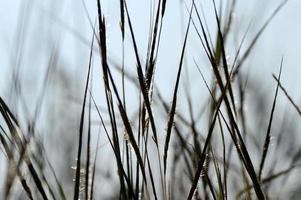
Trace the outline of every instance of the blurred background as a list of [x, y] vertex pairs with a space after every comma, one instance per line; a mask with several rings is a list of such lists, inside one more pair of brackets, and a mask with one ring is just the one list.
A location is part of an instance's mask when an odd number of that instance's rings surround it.
[[[26, 131], [30, 123], [34, 122], [37, 138], [43, 145], [50, 161], [65, 187], [68, 194], [72, 194], [74, 172], [73, 168], [76, 162], [77, 138], [81, 108], [88, 66], [90, 46], [93, 33], [92, 27], [97, 18], [96, 1], [86, 0], [12, 0], [10, 1], [0, 1], [0, 95], [8, 104]], [[301, 37], [301, 0], [289, 0], [270, 23], [259, 39], [242, 69], [242, 75], [248, 77], [247, 112], [251, 119], [247, 125], [250, 132], [254, 133], [254, 146], [263, 144], [255, 135], [264, 134], [276, 83], [271, 74], [278, 74], [281, 60], [283, 56], [282, 84], [297, 104], [301, 106], [301, 78], [300, 55]], [[155, 78], [163, 99], [167, 102], [171, 101], [184, 36], [189, 14], [187, 10], [191, 5], [191, 1], [177, 0], [167, 1], [166, 16], [164, 20]], [[236, 52], [246, 32], [246, 37], [241, 49], [246, 48], [268, 18], [282, 1], [278, 0], [254, 0], [250, 1], [238, 0], [233, 15], [233, 23], [226, 46], [228, 61], [232, 64]], [[199, 63], [208, 82], [212, 79], [207, 59], [197, 38], [196, 32], [191, 29], [188, 41], [182, 80], [179, 93], [178, 112], [188, 117], [188, 107], [185, 96], [189, 92], [192, 96], [192, 105], [198, 109], [203, 95], [208, 96], [208, 92], [194, 64], [194, 60]], [[286, 167], [286, 159], [290, 159], [291, 152], [298, 152], [300, 141], [300, 117], [284, 95], [280, 95], [278, 101], [275, 122], [273, 140], [275, 144], [281, 134], [284, 147], [276, 155], [283, 160], [274, 169]], [[97, 171], [102, 189], [97, 191], [104, 199], [112, 197], [112, 185], [118, 185], [115, 166], [109, 144], [100, 127], [100, 122], [93, 110], [93, 154], [100, 149]], [[107, 25], [108, 56], [117, 82], [121, 81], [120, 71], [122, 60], [122, 44], [120, 26], [119, 1], [103, 0], [101, 2]], [[146, 59], [150, 18], [157, 1], [141, 1], [127, 0], [141, 59]], [[93, 94], [106, 119], [106, 104], [103, 89], [99, 50], [95, 44], [93, 64]], [[136, 79], [136, 64], [130, 36], [126, 25], [125, 46], [125, 71]], [[139, 93], [132, 81], [127, 79], [126, 83], [127, 107], [134, 124], [136, 117], [136, 106], [139, 101]], [[210, 32], [215, 38], [216, 24], [211, 1], [196, 1], [202, 8]], [[283, 185], [283, 190], [288, 189], [294, 192], [300, 185], [300, 175], [296, 174], [287, 178], [291, 181], [289, 185]], [[230, 1], [217, 1], [218, 7], [225, 11]], [[1, 155], [1, 175], [6, 173], [5, 156]], [[157, 107], [156, 121], [167, 118]], [[100, 145], [96, 148], [96, 138], [100, 133]], [[166, 123], [157, 125], [163, 132]], [[252, 156], [260, 155], [261, 151], [255, 152]], [[20, 191], [15, 191], [17, 195], [22, 196]]]

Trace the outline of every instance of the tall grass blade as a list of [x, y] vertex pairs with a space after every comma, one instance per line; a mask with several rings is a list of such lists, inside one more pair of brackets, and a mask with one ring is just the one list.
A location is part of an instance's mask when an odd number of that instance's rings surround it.
[[116, 123], [116, 119], [114, 106], [109, 82], [108, 71], [107, 54], [106, 33], [106, 28], [105, 19], [102, 15], [101, 7], [100, 2], [101, 1], [97, 0], [98, 23], [99, 25], [99, 47], [101, 51], [102, 64], [103, 78], [105, 90], [106, 100], [108, 110], [110, 118], [112, 132], [113, 138], [114, 151], [116, 158], [118, 170], [120, 184], [121, 188], [120, 187], [120, 192], [126, 199], [126, 191], [124, 180], [127, 177], [123, 175], [124, 168], [123, 170], [121, 155], [119, 141], [118, 131]]
[[282, 58], [278, 77], [277, 81], [278, 80], [276, 89], [273, 102], [271, 111], [268, 126], [266, 136], [264, 144], [263, 151], [259, 168], [258, 178], [260, 182], [262, 174], [262, 173], [264, 166], [267, 154], [269, 147], [271, 136], [271, 128], [274, 115], [274, 111], [275, 111], [277, 95], [278, 95], [279, 83], [281, 75], [282, 68], [283, 62], [283, 58]]
[[120, 25], [122, 36], [122, 40], [124, 40], [125, 32], [125, 19], [124, 15], [125, 17], [124, 12], [124, 0], [120, 0], [120, 18], [121, 22], [120, 20]]
[[[91, 96], [90, 94], [89, 101], [89, 108], [88, 125], [87, 146], [86, 153], [87, 153], [86, 157], [85, 180], [85, 196], [86, 200], [90, 199], [89, 198], [89, 188], [90, 190], [89, 184], [90, 178], [89, 180], [90, 172], [90, 161], [91, 139]], [[91, 82], [92, 84], [92, 80], [91, 78]]]
[[139, 57], [138, 50], [135, 38], [131, 21], [126, 2], [125, 4], [125, 8], [128, 21], [131, 35], [134, 48], [135, 55], [137, 63], [137, 70], [138, 78], [140, 86], [141, 91], [144, 99], [144, 102], [148, 112], [152, 130], [154, 135], [154, 142], [158, 145], [157, 137], [157, 133], [154, 120], [152, 111], [148, 94], [148, 90], [147, 87], [143, 73], [142, 66]]
[[[99, 139], [100, 134], [98, 134], [96, 147], [96, 151], [94, 159], [92, 171], [91, 183], [90, 196], [89, 194], [90, 200], [93, 200], [94, 198], [93, 199], [94, 195], [94, 189], [95, 179], [96, 165], [98, 153]], [[92, 99], [92, 96], [91, 97]]]
[[78, 151], [77, 155], [76, 172], [75, 176], [74, 193], [74, 200], [78, 200], [79, 199], [80, 185], [80, 177], [81, 163], [82, 143], [83, 137], [83, 133], [85, 114], [86, 97], [87, 97], [88, 88], [90, 77], [90, 75], [92, 63], [93, 47], [94, 39], [92, 39], [90, 51], [89, 62], [88, 67], [88, 71], [86, 81], [85, 89], [84, 94], [84, 98], [82, 106], [80, 121], [79, 134]]
[[[221, 52], [217, 54], [221, 54], [222, 61], [222, 65], [224, 70], [224, 72], [226, 79], [229, 83], [229, 85], [228, 87], [232, 105], [233, 107], [234, 112], [236, 113], [235, 103], [234, 101], [233, 90], [231, 85], [230, 74], [229, 76], [228, 66], [227, 62], [226, 57], [225, 43], [223, 35], [221, 28], [220, 21], [218, 16], [216, 7], [215, 0], [213, 0], [215, 15], [216, 20], [218, 29], [218, 37], [217, 41], [221, 41], [219, 42], [220, 46], [220, 50]], [[219, 62], [219, 60], [215, 60], [218, 62]], [[218, 59], [220, 58], [215, 58]]]
[[191, 188], [190, 189], [189, 194], [187, 200], [191, 200], [193, 197], [195, 193], [196, 188], [204, 166], [204, 162], [206, 157], [207, 149], [210, 144], [211, 138], [217, 117], [218, 113], [218, 110], [221, 104], [219, 103], [217, 106], [218, 109], [216, 110], [211, 124], [206, 139], [198, 164], [197, 169], [194, 176]]
[[[132, 187], [132, 184], [129, 179], [123, 167], [122, 162], [120, 155], [117, 151], [115, 146], [114, 145], [114, 141], [112, 141], [110, 137], [107, 129], [102, 116], [98, 107], [96, 104], [95, 99], [94, 99], [92, 94], [90, 93], [93, 103], [97, 111], [97, 113], [101, 121], [101, 123], [104, 129], [106, 135], [109, 141], [111, 147], [113, 151], [116, 158], [117, 164], [119, 166], [121, 166], [120, 170], [120, 174], [124, 177], [128, 185], [130, 194], [133, 195], [134, 200], [135, 198], [134, 191]], [[94, 160], [94, 164], [96, 161], [97, 160]]]
[[179, 84], [182, 68], [186, 46], [189, 30], [191, 22], [193, 7], [194, 0], [193, 1], [190, 11], [190, 16], [188, 22], [188, 24], [186, 30], [184, 42], [181, 53], [180, 61], [177, 74], [175, 87], [174, 90], [172, 104], [170, 110], [168, 122], [167, 127], [167, 131], [165, 140], [164, 151], [163, 157], [164, 175], [166, 174], [167, 164], [167, 160], [169, 145], [170, 140], [172, 131], [172, 129], [174, 122], [174, 118], [176, 110], [177, 98]]

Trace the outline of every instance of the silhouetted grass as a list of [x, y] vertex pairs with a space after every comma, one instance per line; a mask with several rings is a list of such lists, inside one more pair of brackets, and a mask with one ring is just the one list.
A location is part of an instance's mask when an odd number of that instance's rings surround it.
[[[269, 162], [269, 154], [271, 150], [271, 139], [275, 125], [280, 125], [274, 121], [278, 120], [276, 102], [279, 97], [278, 90], [282, 90], [289, 103], [301, 114], [299, 107], [290, 96], [280, 81], [283, 59], [278, 77], [273, 75], [277, 85], [272, 104], [268, 99], [272, 94], [267, 92], [262, 98], [257, 93], [252, 101], [263, 104], [262, 99], [271, 110], [269, 118], [263, 113], [257, 113], [268, 127], [262, 128], [251, 123], [258, 119], [246, 111], [249, 88], [248, 83], [252, 81], [241, 70], [252, 51], [256, 52], [255, 44], [274, 17], [288, 1], [282, 1], [267, 19], [248, 45], [243, 49], [250, 26], [246, 30], [233, 57], [232, 64], [227, 59], [230, 46], [228, 37], [232, 34], [233, 15], [237, 4], [237, 0], [227, 1], [226, 10], [214, 0], [210, 1], [213, 10], [203, 10], [197, 0], [185, 2], [188, 19], [185, 23], [185, 33], [178, 58], [166, 58], [167, 52], [160, 52], [161, 41], [173, 36], [161, 34], [165, 27], [163, 23], [171, 1], [162, 0], [154, 1], [154, 6], [149, 24], [150, 28], [145, 58], [138, 50], [139, 44], [136, 35], [139, 31], [132, 22], [133, 16], [126, 0], [120, 0], [118, 10], [119, 14], [122, 49], [122, 60], [121, 64], [113, 60], [108, 48], [108, 35], [106, 20], [100, 0], [95, 0], [98, 25], [93, 26], [89, 15], [89, 20], [93, 35], [91, 41], [88, 66], [84, 67], [85, 77], [82, 100], [78, 101], [81, 107], [77, 135], [77, 143], [71, 145], [77, 149], [73, 194], [73, 199], [103, 199], [100, 195], [105, 190], [100, 182], [106, 180], [98, 170], [99, 165], [107, 169], [108, 163], [98, 162], [98, 155], [112, 154], [111, 160], [118, 171], [110, 178], [118, 183], [118, 187], [111, 186], [112, 199], [225, 199], [270, 199], [270, 195], [280, 187], [276, 180], [281, 177], [287, 178], [293, 170], [300, 167], [298, 160], [300, 156], [300, 150], [290, 156], [291, 162], [284, 162], [286, 169], [276, 171], [276, 163]], [[40, 114], [52, 71], [58, 61], [56, 48], [53, 48], [41, 92], [36, 105], [33, 118], [29, 119], [27, 129], [20, 125], [19, 119], [12, 110], [13, 104], [6, 102], [0, 96], [0, 112], [2, 117], [0, 123], [0, 140], [3, 153], [6, 157], [7, 171], [4, 177], [4, 189], [2, 199], [14, 198], [12, 191], [14, 187], [22, 187], [22, 192], [28, 199], [67, 199], [71, 195], [66, 193], [65, 186], [49, 160], [45, 149], [36, 150], [31, 146], [44, 144], [38, 142], [36, 122], [40, 119]], [[163, 98], [163, 86], [158, 84], [155, 78], [158, 66], [158, 58], [159, 54], [165, 59], [175, 59], [179, 62], [176, 68], [175, 82], [167, 85], [172, 93], [170, 103]], [[199, 79], [208, 91], [192, 92], [190, 86], [198, 81], [188, 80], [183, 96], [181, 89], [183, 68], [198, 69], [200, 75]], [[199, 55], [205, 54], [206, 66], [188, 54], [191, 32], [196, 34], [195, 43], [199, 45]], [[209, 30], [204, 12], [211, 12], [214, 18], [215, 33]], [[97, 145], [93, 142], [95, 138], [92, 122], [95, 117], [100, 121], [96, 123], [105, 134], [97, 134]], [[94, 68], [100, 69], [102, 77], [93, 75], [93, 61], [97, 56], [102, 60]], [[100, 110], [95, 97], [101, 93], [107, 110]], [[95, 91], [92, 84], [94, 78], [102, 81], [103, 87], [101, 91]], [[131, 59], [127, 51], [133, 51], [135, 66], [126, 66], [125, 59]], [[110, 151], [99, 149], [99, 142], [108, 142]], [[210, 69], [211, 83], [207, 81], [203, 73], [203, 69]], [[180, 110], [178, 104], [183, 99], [187, 99], [187, 108]], [[284, 144], [280, 138], [273, 153], [277, 153]], [[126, 83], [133, 83], [135, 90], [129, 91]], [[138, 97], [136, 104], [132, 105], [134, 92]], [[279, 163], [283, 169], [283, 162], [276, 157], [273, 161]], [[184, 63], [184, 59], [191, 59], [194, 64]], [[249, 125], [254, 125], [255, 135], [250, 130]], [[135, 73], [130, 73], [130, 67], [136, 69]], [[259, 134], [265, 128], [264, 136]], [[125, 42], [129, 36], [129, 44]], [[161, 131], [161, 126], [167, 129]], [[57, 158], [58, 163], [63, 158]], [[65, 108], [64, 113], [70, 112]], [[130, 117], [135, 113], [134, 119]]]

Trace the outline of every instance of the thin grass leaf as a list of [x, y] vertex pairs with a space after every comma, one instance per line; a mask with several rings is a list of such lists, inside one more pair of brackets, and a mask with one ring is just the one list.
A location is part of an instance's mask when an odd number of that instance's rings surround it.
[[[39, 176], [38, 172], [34, 166], [27, 152], [27, 150], [29, 143], [28, 141], [25, 141], [23, 145], [23, 147], [25, 148], [21, 149], [19, 159], [16, 165], [16, 169], [20, 169], [22, 163], [23, 163], [24, 160], [26, 164], [30, 174], [34, 182], [36, 187], [44, 200], [48, 200], [48, 196], [46, 195], [46, 191], [44, 190], [43, 183], [47, 186], [51, 195], [54, 196], [54, 194], [49, 186], [49, 184], [44, 175], [42, 171], [40, 169], [41, 177]], [[17, 172], [19, 173], [18, 170]]]
[[165, 13], [167, 0], [163, 0], [162, 3], [162, 13], [161, 11], [162, 15], [161, 13], [163, 19]]
[[[188, 94], [186, 94], [187, 99], [188, 107], [190, 118], [191, 123], [189, 127], [191, 130], [191, 134], [192, 132], [193, 138], [194, 146], [196, 154], [201, 154], [201, 146], [199, 141], [199, 137], [197, 136], [201, 135], [197, 130], [195, 120], [193, 116], [194, 112], [193, 113], [193, 108], [191, 98], [192, 97]], [[187, 87], [185, 91], [188, 93], [189, 87]]]
[[114, 142], [112, 141], [110, 137], [107, 129], [102, 116], [98, 107], [96, 104], [95, 100], [92, 94], [90, 93], [93, 103], [97, 111], [97, 113], [101, 121], [101, 123], [104, 129], [106, 135], [109, 141], [111, 147], [113, 151], [116, 158], [117, 164], [119, 166], [121, 166], [120, 172], [121, 174], [125, 179], [128, 185], [131, 196], [132, 194], [134, 199], [135, 197], [135, 193], [133, 191], [132, 184], [129, 179], [123, 167], [120, 155], [116, 150], [116, 147], [114, 146]]
[[[223, 156], [224, 174], [224, 184], [222, 183], [220, 170], [216, 161], [216, 159], [213, 153], [212, 148], [211, 149], [212, 154], [214, 159], [214, 164], [216, 171], [216, 172], [218, 179], [218, 183], [220, 190], [222, 200], [223, 199], [227, 199], [227, 181], [226, 177], [227, 177], [226, 163], [225, 156], [226, 158], [225, 145], [225, 141], [224, 132], [219, 114], [218, 116], [218, 121], [221, 133], [223, 149]], [[202, 78], [202, 79], [206, 86], [210, 94], [213, 101], [213, 104], [217, 105], [217, 101], [216, 101], [213, 93], [210, 89], [208, 84], [204, 76], [195, 60], [194, 61], [194, 62]]]
[[[273, 174], [267, 177], [262, 179], [261, 181], [261, 185], [262, 183], [263, 185], [268, 183], [276, 179], [288, 174], [293, 170], [297, 168], [301, 167], [301, 163], [297, 163], [292, 165], [286, 169], [279, 172]], [[248, 187], [243, 189], [238, 193], [237, 192], [236, 199], [240, 199], [240, 198], [244, 193], [249, 191], [249, 190], [253, 189], [254, 186], [252, 185]]]
[[[188, 153], [189, 154], [190, 154], [191, 156], [192, 152], [188, 147], [188, 146], [187, 142], [181, 134], [177, 125], [177, 123], [174, 124], [175, 127], [175, 131], [178, 138], [181, 144], [181, 147], [185, 149]], [[169, 114], [170, 108], [168, 105], [163, 99], [160, 93], [159, 94], [159, 90], [157, 90], [157, 93], [159, 100], [163, 106], [164, 110], [166, 114]], [[189, 122], [180, 115], [178, 115], [179, 119], [186, 125], [189, 127], [190, 127], [190, 126]]]
[[[229, 110], [231, 110], [229, 102], [226, 96], [226, 90], [221, 90], [223, 91], [221, 96], [217, 102], [216, 104], [219, 105], [222, 101], [224, 99], [227, 109], [228, 109], [228, 115], [230, 119], [231, 126], [233, 126], [233, 129], [229, 126], [221, 112], [220, 113], [222, 117], [236, 147], [238, 151], [238, 156], [239, 154], [240, 158], [248, 172], [249, 175], [255, 187], [255, 191], [259, 199], [264, 199], [264, 196], [259, 183], [251, 160], [243, 140], [236, 122], [232, 113], [233, 112], [229, 112]], [[193, 194], [194, 191], [190, 190], [190, 196], [188, 197], [192, 198]], [[197, 184], [197, 179], [195, 175], [195, 180], [194, 184]], [[215, 106], [217, 110], [219, 110], [219, 106]], [[235, 136], [232, 130], [233, 130], [237, 133]], [[225, 88], [227, 88], [228, 83], [230, 82], [227, 82]], [[209, 89], [208, 85], [206, 83], [206, 85]], [[195, 190], [196, 189], [192, 187], [192, 189], [194, 189]], [[213, 94], [210, 91], [211, 95]]]
[[230, 11], [228, 13], [227, 23], [225, 27], [223, 32], [224, 34], [224, 40], [226, 41], [228, 34], [229, 36], [229, 31], [230, 31], [234, 16], [234, 11], [236, 6], [237, 0], [232, 0], [232, 1], [230, 4], [229, 2], [230, 8], [226, 10]]
[[35, 169], [31, 163], [27, 162], [26, 163], [28, 168], [32, 178], [33, 178], [34, 181], [37, 188], [41, 195], [44, 200], [48, 200], [48, 198], [44, 189], [43, 186], [41, 179], [38, 175], [37, 171]]
[[[24, 139], [24, 136], [19, 134], [17, 130], [19, 126], [18, 122], [10, 110], [1, 97], [0, 98], [0, 111], [10, 131], [10, 133], [14, 139], [14, 141], [20, 152], [20, 157], [18, 163], [16, 164], [16, 168], [19, 169], [19, 167], [23, 160], [24, 159], [31, 175], [35, 184], [43, 199], [48, 199], [48, 198], [43, 187], [40, 177], [39, 177], [37, 172], [33, 166], [31, 161], [29, 157], [25, 155], [26, 151], [27, 144], [28, 142]], [[26, 156], [26, 158], [22, 157]]]
[[[86, 152], [87, 150], [86, 161], [85, 178], [85, 196], [86, 200], [90, 199], [89, 198], [89, 188], [90, 190], [89, 184], [90, 178], [89, 180], [90, 172], [90, 161], [91, 139], [91, 96], [90, 94], [89, 101], [89, 106], [88, 123], [88, 128], [87, 143], [87, 147]], [[91, 82], [92, 84], [92, 80], [91, 78]]]
[[[31, 190], [25, 178], [21, 175], [20, 170], [19, 168], [16, 168], [16, 164], [14, 160], [12, 159], [11, 159], [7, 162], [9, 163], [8, 167], [8, 171], [7, 176], [5, 182], [4, 197], [5, 199], [9, 199], [9, 197], [10, 191], [13, 186], [13, 184], [16, 176], [18, 179], [20, 181], [21, 185], [24, 190], [26, 194], [29, 199], [33, 199], [32, 191]], [[7, 154], [11, 154], [11, 152], [6, 152]], [[15, 172], [10, 172], [13, 171]]]
[[116, 120], [110, 87], [109, 82], [112, 84], [113, 90], [118, 101], [118, 106], [120, 114], [126, 130], [129, 135], [131, 143], [133, 147], [137, 157], [137, 159], [140, 165], [144, 179], [145, 184], [147, 185], [146, 177], [144, 169], [141, 155], [133, 134], [128, 118], [116, 87], [115, 83], [108, 66], [107, 60], [106, 37], [106, 31], [105, 20], [102, 16], [100, 2], [99, 0], [97, 2], [98, 13], [99, 29], [100, 42], [99, 46], [101, 50], [102, 61], [103, 77], [106, 93], [107, 104], [109, 111], [112, 128], [113, 136], [113, 141], [118, 168], [120, 182], [121, 184], [121, 194], [124, 195], [124, 198], [128, 198], [125, 190], [125, 186], [123, 176], [126, 180], [131, 194], [134, 195], [132, 187], [132, 184], [126, 175], [122, 163], [118, 135], [117, 133]]
[[[91, 142], [91, 111], [92, 107], [91, 104], [92, 98], [91, 91], [93, 88], [93, 65], [91, 71], [90, 87], [89, 106], [88, 104], [89, 108], [88, 124], [87, 149], [86, 162], [86, 166], [85, 189], [85, 196], [87, 200], [90, 199], [92, 200], [92, 197], [88, 195], [92, 194], [93, 193], [88, 191], [93, 189], [89, 187], [90, 181], [89, 177], [90, 175], [90, 160]], [[90, 49], [93, 49], [93, 42], [95, 41], [92, 41], [92, 48]], [[92, 185], [92, 182], [91, 183]]]
[[[236, 113], [236, 111], [234, 99], [233, 91], [232, 87], [229, 73], [228, 68], [227, 59], [226, 61], [226, 56], [225, 43], [223, 35], [221, 28], [220, 21], [218, 16], [216, 7], [215, 0], [213, 0], [214, 9], [215, 13], [216, 23], [217, 21], [218, 33], [218, 37], [217, 41], [221, 41], [219, 42], [220, 48], [220, 52], [222, 60], [222, 64], [224, 71], [226, 79], [229, 83], [229, 85], [228, 87], [232, 105], [233, 107], [234, 112]], [[215, 60], [218, 62], [219, 62], [219, 60]], [[218, 57], [217, 59], [219, 59]]]
[[127, 114], [125, 111], [120, 98], [114, 81], [110, 71], [111, 70], [107, 69], [108, 71], [109, 77], [111, 81], [115, 95], [116, 95], [118, 102], [118, 106], [120, 113], [122, 119], [130, 141], [136, 154], [137, 158], [139, 164], [144, 178], [144, 182], [147, 183], [146, 174], [144, 168], [143, 161], [141, 156], [140, 151], [135, 139], [131, 126], [127, 116]]
[[[198, 164], [197, 169], [194, 176], [191, 188], [190, 189], [189, 194], [187, 200], [191, 200], [193, 197], [195, 193], [196, 188], [201, 174], [203, 169], [206, 156], [207, 148], [209, 147], [212, 135], [215, 125], [216, 120], [219, 112], [220, 112], [219, 109], [221, 105], [222, 101], [218, 101], [217, 103], [216, 101], [216, 109], [212, 119], [212, 121], [210, 125], [206, 139]], [[220, 100], [221, 99], [225, 98], [226, 92], [226, 90], [223, 90], [222, 93]], [[208, 85], [205, 83], [208, 88], [209, 89]], [[210, 93], [212, 94], [211, 91]], [[228, 85], [228, 82], [227, 83]]]
[[33, 200], [33, 196], [31, 190], [28, 185], [25, 179], [19, 175], [19, 178], [22, 186], [27, 195], [28, 198], [32, 200]]
[[159, 150], [157, 132], [153, 115], [149, 96], [149, 92], [147, 84], [144, 77], [141, 62], [140, 62], [138, 50], [136, 42], [132, 25], [128, 9], [126, 2], [125, 3], [125, 8], [128, 21], [132, 40], [133, 45], [137, 64], [137, 71], [140, 87], [144, 101], [145, 106], [148, 113], [149, 118], [153, 135], [153, 139], [155, 143], [159, 162], [159, 170], [160, 172], [161, 184], [164, 192], [165, 188], [163, 178], [163, 176], [161, 166], [161, 159]]
[[9, 142], [12, 146], [13, 143], [12, 140], [10, 140], [7, 134], [1, 125], [0, 124], [0, 128], [2, 132], [3, 132], [6, 137], [8, 141], [8, 142], [6, 140], [4, 136], [0, 133], [0, 140], [6, 154], [6, 155], [9, 160], [14, 158], [14, 156], [12, 152], [8, 143]]
[[207, 184], [208, 182], [209, 189], [213, 199], [216, 200], [217, 200], [216, 193], [215, 195], [216, 192], [214, 188], [211, 180], [209, 176], [208, 175], [207, 173], [205, 176]]
[[54, 191], [52, 187], [47, 180], [44, 174], [41, 174], [41, 178], [43, 183], [45, 183], [43, 184], [47, 186], [44, 186], [48, 189], [48, 193], [50, 196], [50, 198], [55, 199], [56, 199], [56, 196]]
[[[154, 179], [153, 176], [154, 178], [153, 174], [150, 161], [149, 158], [148, 153], [146, 153], [146, 155], [148, 166], [150, 177], [152, 186], [153, 185], [155, 185]], [[156, 200], [158, 199], [156, 189], [155, 187], [152, 187], [153, 193], [155, 200]]]
[[186, 46], [189, 30], [191, 22], [193, 7], [194, 0], [193, 1], [190, 11], [190, 15], [187, 26], [186, 30], [185, 37], [181, 53], [180, 61], [177, 74], [175, 86], [173, 96], [172, 105], [170, 109], [169, 117], [167, 127], [166, 137], [165, 139], [164, 152], [163, 157], [164, 175], [166, 175], [167, 164], [167, 160], [169, 145], [170, 140], [171, 136], [172, 129], [174, 121], [175, 112], [176, 110], [177, 98], [179, 83], [181, 75], [182, 68], [184, 59], [184, 57]]
[[23, 148], [23, 144], [24, 138], [22, 138], [21, 134], [20, 136], [16, 128], [17, 127], [19, 127], [19, 125], [16, 119], [12, 113], [9, 108], [1, 97], [0, 98], [0, 111], [5, 121], [7, 126], [9, 129], [10, 134], [11, 134], [14, 141], [14, 142], [19, 150], [22, 150]]
[[65, 190], [64, 192], [64, 188], [63, 186], [59, 180], [53, 167], [49, 160], [47, 155], [46, 154], [44, 148], [43, 151], [44, 149], [44, 154], [43, 154], [47, 163], [49, 167], [51, 172], [53, 175], [55, 179], [56, 184], [60, 195], [60, 198], [63, 200], [67, 200]]
[[279, 87], [279, 83], [281, 75], [283, 63], [283, 58], [282, 58], [280, 66], [280, 69], [279, 74], [277, 80], [278, 80], [276, 89], [273, 102], [271, 111], [268, 126], [265, 141], [264, 143], [262, 155], [260, 163], [258, 176], [259, 182], [261, 179], [261, 177], [265, 162], [267, 154], [269, 147], [271, 136], [271, 129], [274, 113], [276, 105], [276, 101], [278, 93]]
[[[151, 39], [151, 46], [149, 50], [148, 51], [149, 56], [147, 65], [146, 77], [145, 77], [148, 90], [150, 89], [151, 81], [152, 81], [152, 77], [154, 73], [155, 60], [154, 59], [155, 48], [157, 40], [158, 30], [159, 19], [161, 0], [159, 0], [158, 3], [156, 16], [155, 21], [154, 28]], [[158, 45], [160, 41], [158, 39]], [[159, 30], [159, 34], [161, 33]], [[162, 22], [161, 23], [162, 25]], [[161, 30], [161, 27], [160, 28]]]
[[[210, 45], [211, 43], [210, 39], [210, 35], [208, 32], [208, 34], [206, 33], [204, 25], [201, 19], [201, 17], [197, 8], [194, 2], [193, 6], [194, 5], [197, 16], [197, 18], [200, 24], [203, 37], [205, 41], [204, 43], [202, 39], [202, 38], [199, 33], [199, 31], [197, 31], [198, 35], [198, 38], [199, 36], [201, 43], [202, 41], [202, 45], [205, 51], [207, 56], [211, 63], [215, 62], [214, 59], [214, 57], [212, 49]], [[196, 27], [195, 29], [197, 30]]]
[[125, 8], [129, 25], [131, 35], [134, 48], [135, 55], [137, 63], [137, 70], [138, 78], [140, 86], [141, 91], [144, 99], [144, 102], [148, 112], [152, 130], [154, 135], [154, 141], [158, 146], [157, 133], [153, 116], [152, 111], [150, 104], [150, 101], [148, 95], [148, 91], [144, 76], [143, 74], [142, 67], [139, 57], [138, 50], [134, 34], [131, 21], [126, 2], [125, 4]]
[[[93, 164], [92, 172], [91, 183], [90, 196], [90, 200], [91, 200], [95, 199], [93, 198], [94, 196], [94, 190], [95, 178], [96, 172], [95, 174], [96, 169], [96, 165], [98, 152], [98, 149], [96, 149], [96, 151]], [[99, 143], [99, 140], [100, 134], [98, 134], [96, 147], [98, 147]], [[92, 96], [91, 97], [92, 99]]]
[[[100, 1], [98, 0], [97, 3], [98, 14], [99, 30], [99, 47], [101, 51], [102, 63], [103, 78], [105, 89], [106, 101], [109, 114], [110, 118], [111, 125], [113, 138], [113, 144], [106, 130], [107, 129], [105, 129], [106, 133], [111, 145], [114, 152], [117, 164], [120, 184], [120, 194], [124, 197], [122, 198], [127, 198], [126, 190], [125, 187], [124, 178], [125, 178], [129, 186], [130, 190], [132, 189], [131, 184], [126, 175], [122, 165], [121, 154], [120, 150], [119, 141], [118, 130], [116, 124], [116, 118], [114, 109], [114, 105], [112, 101], [112, 96], [110, 88], [109, 80], [108, 75], [107, 50], [106, 45], [106, 29], [105, 20], [103, 16], [102, 17]], [[103, 121], [100, 114], [98, 115], [100, 116], [102, 122], [103, 124]], [[104, 124], [102, 125], [105, 127]]]
[[[215, 113], [212, 122], [210, 126], [202, 152], [202, 153], [199, 160], [198, 164], [197, 169], [194, 176], [191, 188], [190, 189], [189, 194], [187, 200], [191, 200], [193, 197], [195, 193], [195, 190], [196, 188], [201, 174], [204, 166], [204, 163], [206, 156], [207, 149], [211, 140], [211, 135], [212, 137], [213, 130], [215, 126], [215, 122], [217, 118], [218, 113], [218, 109], [215, 111]], [[221, 104], [219, 103], [216, 108], [219, 108]]]
[[[253, 183], [256, 194], [259, 199], [265, 199], [265, 198], [258, 180], [255, 172], [254, 167], [250, 158], [248, 151], [244, 142], [237, 124], [231, 111], [230, 113], [229, 110], [231, 109], [230, 106], [229, 101], [225, 97], [225, 101], [228, 111], [228, 115], [230, 119], [230, 125], [234, 128], [229, 127], [228, 123], [225, 123], [234, 143], [237, 149], [238, 154], [246, 169]], [[224, 121], [226, 122], [226, 120], [223, 115], [221, 115]], [[234, 131], [236, 132], [231, 132]]]
[[251, 52], [254, 48], [253, 48], [262, 34], [277, 14], [284, 6], [288, 1], [289, 0], [283, 0], [276, 8], [260, 29], [252, 40], [250, 44], [246, 49], [245, 53], [243, 54], [241, 58], [238, 62], [236, 67], [233, 72], [234, 77], [239, 71], [241, 67], [245, 61], [248, 57]]
[[[229, 101], [226, 95], [223, 97], [225, 103], [230, 121], [231, 127], [230, 132], [234, 143], [238, 150], [239, 155], [243, 162], [255, 186], [255, 191], [259, 199], [264, 199], [264, 196], [259, 184], [257, 178], [253, 165], [245, 145], [234, 117], [232, 111]], [[215, 77], [217, 81], [221, 91], [225, 91], [225, 89], [229, 86], [225, 87], [224, 87], [222, 79], [216, 65], [217, 63], [212, 60], [211, 63], [214, 73]], [[229, 75], [227, 79], [227, 84], [231, 82], [228, 81], [231, 81], [229, 77], [232, 77]], [[224, 57], [223, 59], [223, 63], [226, 67], [226, 61]], [[215, 1], [213, 0], [214, 5], [215, 9], [215, 14], [216, 12]], [[235, 130], [236, 134], [233, 134]], [[232, 99], [232, 103], [233, 105], [233, 101]]]
[[[219, 184], [223, 184], [219, 187], [223, 186], [223, 190], [221, 192], [222, 198], [227, 200], [228, 187], [227, 180], [227, 167], [226, 154], [225, 137], [224, 129], [223, 129], [220, 116], [218, 116], [218, 120], [221, 134], [222, 141], [223, 153], [223, 158], [222, 163], [224, 167], [223, 168], [223, 176], [224, 182], [222, 182], [222, 178], [220, 177]], [[220, 172], [218, 173], [220, 174]], [[222, 175], [218, 175], [220, 176]]]
[[280, 88], [288, 99], [289, 101], [296, 110], [297, 111], [299, 116], [301, 117], [301, 111], [300, 109], [289, 94], [288, 93], [287, 91], [282, 84], [278, 78], [273, 74], [274, 75], [272, 75], [275, 80], [279, 83], [279, 86]]
[[90, 51], [89, 62], [88, 67], [88, 71], [86, 79], [85, 89], [84, 94], [84, 98], [82, 106], [80, 121], [79, 132], [78, 152], [77, 155], [76, 171], [75, 178], [74, 191], [74, 195], [73, 199], [76, 200], [80, 199], [79, 198], [80, 186], [80, 179], [81, 161], [82, 146], [83, 134], [84, 122], [85, 110], [86, 100], [90, 78], [90, 74], [92, 63], [93, 47], [94, 39], [92, 39]]
[[121, 22], [120, 20], [120, 25], [122, 36], [122, 40], [124, 40], [125, 32], [125, 25], [124, 10], [124, 0], [120, 0], [120, 18]]
[[[238, 154], [246, 169], [253, 183], [256, 195], [257, 195], [258, 199], [265, 199], [265, 198], [258, 180], [255, 172], [253, 164], [251, 160], [245, 144], [242, 137], [236, 122], [234, 121], [233, 116], [230, 115], [231, 124], [234, 126], [234, 130], [236, 131], [238, 138], [237, 138], [231, 130], [231, 127], [226, 123], [227, 128], [238, 151]], [[224, 121], [226, 122], [226, 121], [223, 115], [221, 115]]]

